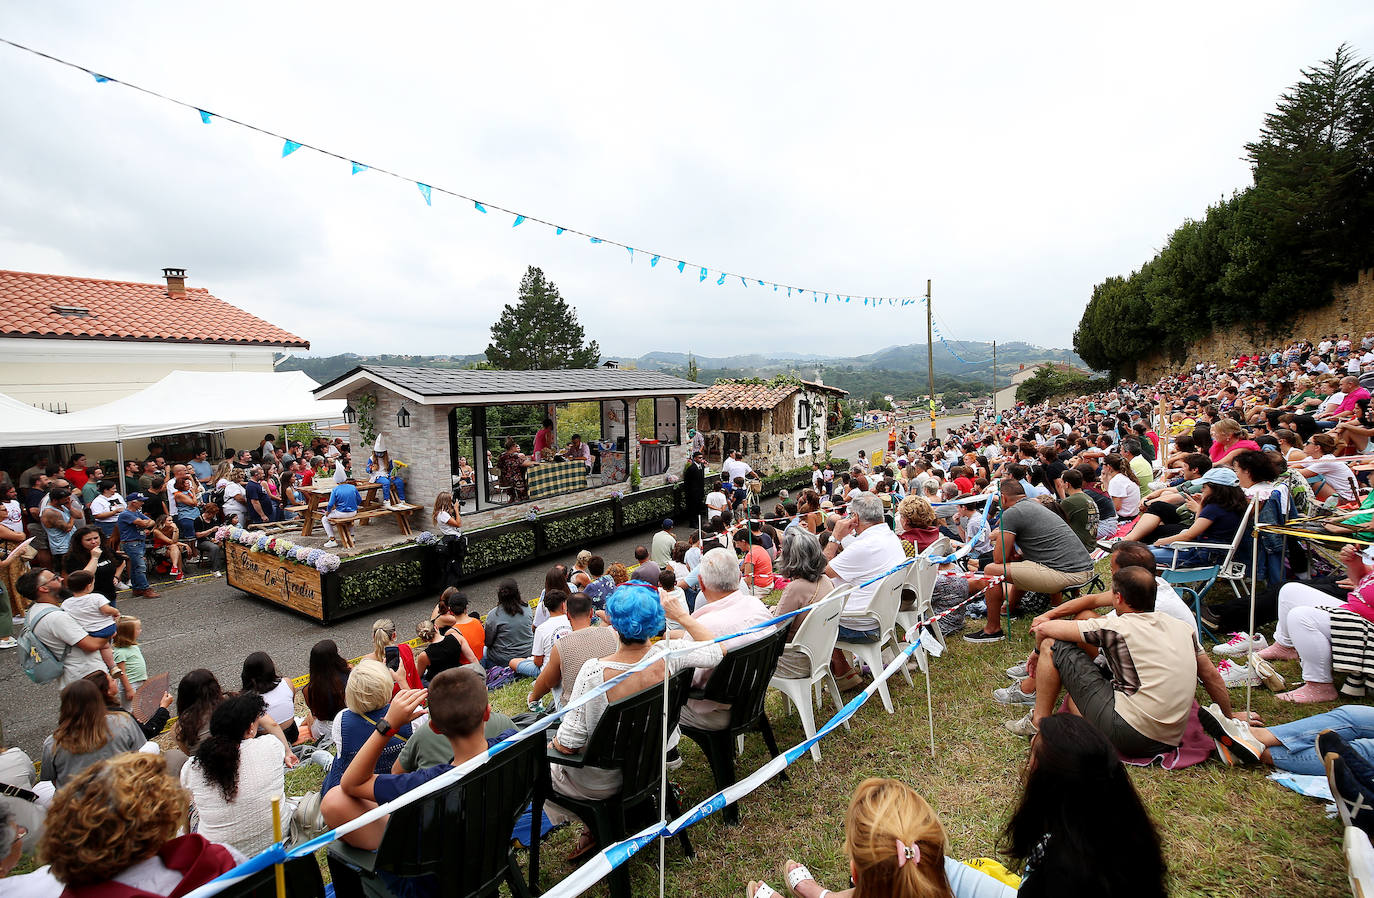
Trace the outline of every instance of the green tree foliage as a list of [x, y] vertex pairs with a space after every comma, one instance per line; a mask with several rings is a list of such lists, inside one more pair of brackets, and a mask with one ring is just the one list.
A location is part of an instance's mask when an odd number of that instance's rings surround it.
[[1301, 310], [1329, 303], [1334, 282], [1353, 279], [1359, 268], [1374, 263], [1374, 72], [1344, 44], [1332, 58], [1302, 72], [1302, 79], [1281, 97], [1274, 112], [1267, 115], [1258, 139], [1245, 146], [1252, 169], [1254, 185], [1209, 207], [1201, 220], [1184, 221], [1154, 258], [1127, 277], [1111, 276], [1095, 287], [1074, 336], [1074, 348], [1092, 368], [1132, 374], [1137, 361], [1159, 350], [1180, 356], [1189, 344], [1218, 327], [1247, 323], [1258, 336], [1274, 329]]
[[516, 304], [506, 304], [491, 330], [491, 342], [485, 350], [486, 358], [494, 367], [505, 370], [592, 368], [599, 364], [600, 352], [596, 340], [584, 345], [585, 333], [577, 318], [576, 311], [562, 299], [555, 284], [546, 279], [540, 267], [529, 266], [522, 279]]
[[1017, 386], [1016, 400], [1031, 405], [1059, 396], [1072, 394], [1077, 395], [1109, 389], [1110, 382], [1104, 378], [1092, 378], [1077, 371], [1065, 371], [1050, 364], [1046, 364], [1038, 367], [1033, 375]]
[[698, 382], [699, 369], [694, 354], [689, 353], [686, 374], [686, 379], [694, 382]]

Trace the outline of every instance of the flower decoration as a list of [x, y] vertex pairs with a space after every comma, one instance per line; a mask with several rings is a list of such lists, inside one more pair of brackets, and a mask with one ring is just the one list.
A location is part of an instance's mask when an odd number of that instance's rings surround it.
[[416, 537], [416, 542], [420, 545], [430, 545], [438, 541], [438, 537], [433, 533], [429, 531], [421, 531]]
[[305, 560], [308, 565], [316, 566], [320, 558], [327, 553], [319, 549], [311, 549]]
[[321, 553], [321, 556], [315, 561], [314, 565], [319, 572], [323, 573], [327, 573], [338, 570], [340, 564], [340, 558], [336, 555], [328, 553]]

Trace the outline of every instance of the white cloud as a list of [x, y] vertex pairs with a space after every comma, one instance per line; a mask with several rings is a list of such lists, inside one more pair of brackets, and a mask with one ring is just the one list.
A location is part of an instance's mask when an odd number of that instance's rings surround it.
[[[933, 278], [937, 307], [952, 336], [1066, 345], [1094, 282], [1139, 266], [1181, 220], [1249, 181], [1242, 151], [1283, 89], [1343, 41], [1374, 54], [1374, 11], [1363, 3], [1217, 5], [1166, 3], [1117, 10], [1097, 4], [985, 4], [974, 7], [768, 5], [542, 7], [244, 3], [208, 8], [162, 2], [110, 8], [57, 1], [8, 9], [0, 34], [108, 73], [396, 171], [594, 233], [725, 269], [841, 293], [916, 294]], [[528, 263], [542, 266], [608, 351], [863, 351], [924, 338], [919, 306], [856, 316], [734, 281], [723, 288], [620, 250], [490, 213], [437, 193], [427, 209], [414, 186], [302, 150], [283, 160], [276, 141], [228, 126], [0, 46], [0, 267], [154, 281], [162, 265], [186, 266], [192, 282], [310, 339], [316, 352], [477, 352]]]

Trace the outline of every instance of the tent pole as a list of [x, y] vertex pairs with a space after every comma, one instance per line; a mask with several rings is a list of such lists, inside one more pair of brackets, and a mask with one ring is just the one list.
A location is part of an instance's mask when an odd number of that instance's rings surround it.
[[126, 490], [124, 478], [125, 474], [125, 460], [122, 439], [115, 439], [118, 468], [118, 472], [114, 478], [119, 487], [118, 491], [122, 496]]

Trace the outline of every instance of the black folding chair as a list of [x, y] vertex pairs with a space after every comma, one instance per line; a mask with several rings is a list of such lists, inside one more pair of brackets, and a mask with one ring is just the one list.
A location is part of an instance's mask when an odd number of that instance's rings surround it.
[[[788, 626], [778, 626], [775, 632], [743, 647], [729, 650], [720, 666], [713, 670], [704, 688], [691, 690], [690, 698], [709, 700], [730, 705], [730, 719], [726, 727], [719, 730], [708, 730], [682, 724], [681, 732], [699, 744], [709, 761], [717, 791], [735, 782], [735, 741], [748, 731], [760, 731], [772, 758], [780, 754], [764, 707], [769, 684], [788, 639]], [[723, 811], [724, 821], [733, 824], [739, 821], [738, 807], [731, 802]]]
[[[440, 895], [460, 897], [496, 895], [502, 882], [507, 882], [514, 897], [525, 898], [531, 894], [518, 866], [512, 836], [514, 825], [537, 791], [541, 755], [546, 741], [537, 735], [507, 748], [455, 784], [391, 814], [377, 852], [361, 850], [337, 841], [329, 845], [328, 860], [336, 898], [365, 898], [363, 879], [382, 871], [398, 877], [434, 876]], [[536, 810], [531, 822], [537, 844], [539, 814]]]
[[[325, 888], [319, 864], [313, 854], [288, 860], [284, 865], [285, 892], [288, 898], [324, 898]], [[224, 898], [276, 898], [275, 867], [268, 867], [237, 883], [230, 885], [217, 894]]]
[[[549, 782], [533, 808], [534, 819], [539, 819], [544, 795], [584, 820], [598, 846], [604, 847], [631, 835], [631, 820], [641, 821], [634, 832], [658, 817], [658, 801], [663, 769], [663, 685], [657, 684], [631, 695], [609, 703], [581, 753], [567, 755], [550, 746], [546, 752], [549, 763], [577, 768], [592, 767], [620, 770], [624, 779], [620, 795], [606, 799], [589, 799], [562, 794]], [[676, 727], [695, 670], [689, 667], [673, 676], [668, 683], [668, 732]], [[627, 898], [631, 895], [628, 871], [624, 864], [610, 874], [610, 890], [613, 898]], [[537, 840], [530, 848], [531, 885], [536, 885], [539, 846]], [[671, 789], [665, 799], [669, 815], [676, 817], [682, 812]], [[685, 856], [696, 856], [685, 831], [678, 835]]]

